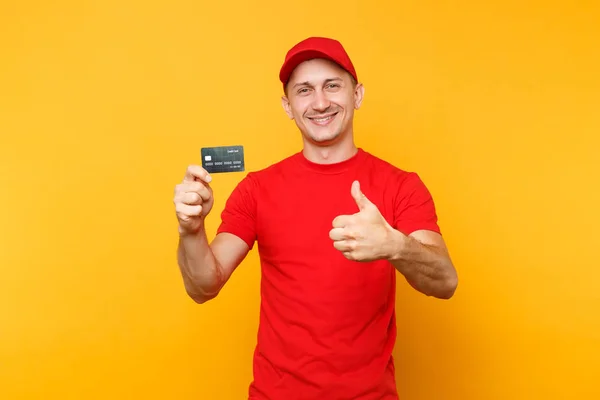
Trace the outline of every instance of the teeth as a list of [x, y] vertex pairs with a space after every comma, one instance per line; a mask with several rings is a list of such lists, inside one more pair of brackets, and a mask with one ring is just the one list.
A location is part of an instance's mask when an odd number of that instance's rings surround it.
[[332, 118], [333, 116], [334, 115], [322, 118], [313, 118], [314, 121], [319, 122], [324, 122]]

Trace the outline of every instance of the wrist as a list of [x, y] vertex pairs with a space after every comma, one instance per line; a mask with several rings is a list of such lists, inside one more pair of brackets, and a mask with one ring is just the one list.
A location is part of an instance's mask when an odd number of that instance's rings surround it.
[[387, 252], [386, 253], [386, 259], [391, 262], [395, 262], [401, 260], [403, 257], [404, 251], [408, 237], [401, 232], [395, 229], [391, 228], [389, 235], [388, 243], [389, 243]]
[[181, 238], [202, 236], [204, 233], [204, 224], [202, 223], [197, 229], [193, 230], [188, 229], [184, 228], [180, 225], [178, 225], [178, 233]]

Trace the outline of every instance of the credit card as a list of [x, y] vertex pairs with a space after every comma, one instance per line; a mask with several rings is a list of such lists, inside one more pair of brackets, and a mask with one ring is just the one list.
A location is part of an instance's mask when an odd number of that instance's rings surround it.
[[209, 173], [238, 172], [246, 170], [245, 169], [243, 145], [235, 145], [233, 146], [222, 146], [201, 148], [202, 167]]

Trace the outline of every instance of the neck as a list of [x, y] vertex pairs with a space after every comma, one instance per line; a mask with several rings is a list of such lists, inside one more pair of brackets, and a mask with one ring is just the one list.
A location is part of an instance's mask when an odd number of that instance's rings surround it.
[[358, 150], [351, 136], [348, 136], [349, 139], [327, 145], [318, 145], [305, 140], [304, 141], [304, 147], [302, 152], [305, 158], [313, 163], [322, 164], [332, 164], [341, 162], [349, 159], [355, 155]]

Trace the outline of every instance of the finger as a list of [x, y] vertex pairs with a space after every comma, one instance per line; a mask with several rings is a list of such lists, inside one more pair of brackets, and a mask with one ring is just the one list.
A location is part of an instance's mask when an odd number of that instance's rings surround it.
[[199, 181], [187, 181], [177, 185], [176, 188], [178, 192], [198, 192], [203, 187], [207, 184], [204, 183]]
[[201, 205], [203, 201], [202, 197], [197, 193], [195, 192], [185, 192], [180, 195], [179, 201], [184, 204], [189, 205]]
[[333, 244], [334, 248], [342, 252], [351, 252], [353, 251], [355, 246], [353, 241], [346, 240], [343, 240], [339, 241], [334, 241]]
[[340, 215], [335, 218], [332, 222], [332, 226], [335, 228], [342, 228], [348, 225], [352, 222], [353, 217], [348, 215]]
[[199, 188], [195, 191], [198, 195], [199, 194], [203, 201], [208, 201], [212, 197], [212, 193], [210, 189], [207, 185], [201, 184]]
[[176, 190], [176, 197], [181, 198], [180, 196], [185, 193], [197, 193], [204, 201], [208, 201], [211, 197], [212, 193], [209, 187], [205, 184], [201, 182], [196, 181], [192, 182], [188, 182], [177, 185]]
[[340, 241], [348, 239], [344, 228], [335, 228], [330, 231], [329, 235], [330, 239], [334, 240], [335, 241]]
[[202, 206], [200, 205], [189, 205], [181, 203], [177, 203], [176, 206], [176, 212], [181, 215], [189, 217], [193, 217], [200, 216], [202, 210]]
[[184, 178], [184, 182], [192, 182], [196, 180], [200, 180], [206, 183], [210, 183], [212, 179], [210, 175], [205, 169], [200, 166], [196, 165], [190, 165], [187, 169]]
[[369, 200], [362, 192], [360, 188], [360, 184], [359, 181], [355, 181], [352, 183], [351, 190], [351, 194], [355, 201], [359, 209], [359, 210], [363, 210], [371, 204], [372, 204]]

